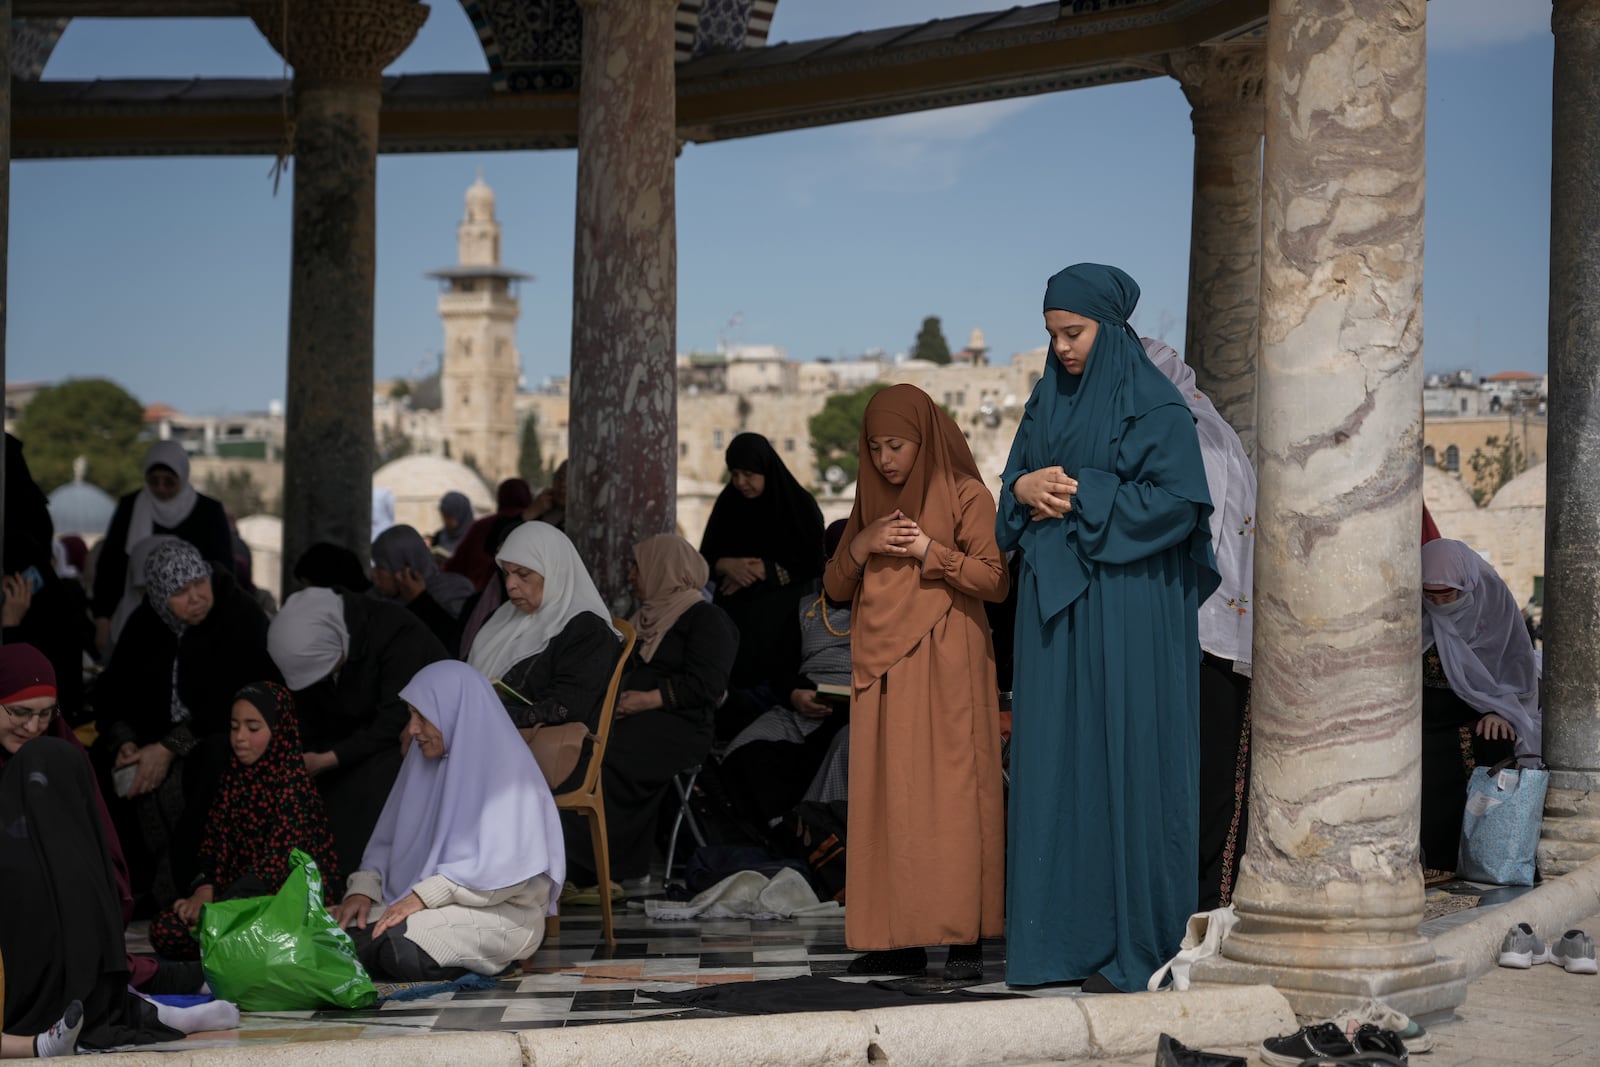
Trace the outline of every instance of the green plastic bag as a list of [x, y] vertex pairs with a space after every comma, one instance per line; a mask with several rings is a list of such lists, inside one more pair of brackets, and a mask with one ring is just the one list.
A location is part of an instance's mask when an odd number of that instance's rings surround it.
[[312, 857], [296, 849], [291, 852], [291, 873], [276, 895], [209, 903], [202, 908], [199, 925], [203, 970], [215, 996], [235, 1003], [244, 1011], [309, 1010], [324, 1007], [358, 1009], [372, 1006], [378, 998], [374, 985], [357, 958], [354, 943], [325, 910], [321, 873]]

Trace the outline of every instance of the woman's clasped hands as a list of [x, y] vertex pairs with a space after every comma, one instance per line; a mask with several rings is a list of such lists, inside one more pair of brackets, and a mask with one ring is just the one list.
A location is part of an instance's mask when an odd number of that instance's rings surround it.
[[1074, 498], [1078, 488], [1077, 480], [1067, 475], [1061, 466], [1052, 466], [1033, 471], [1018, 477], [1013, 484], [1013, 493], [1018, 502], [1029, 508], [1031, 522], [1053, 518], [1062, 518], [1073, 509]]
[[897, 510], [863, 527], [852, 542], [850, 550], [858, 565], [865, 565], [867, 557], [874, 554], [921, 559], [925, 556], [931, 541], [916, 522]]

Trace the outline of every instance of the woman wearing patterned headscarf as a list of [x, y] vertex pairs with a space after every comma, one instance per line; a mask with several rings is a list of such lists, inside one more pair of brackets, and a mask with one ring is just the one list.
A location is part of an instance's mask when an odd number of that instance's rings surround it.
[[144, 487], [120, 499], [102, 546], [96, 568], [92, 606], [97, 625], [97, 640], [102, 653], [109, 655], [109, 629], [118, 604], [131, 587], [129, 555], [136, 544], [156, 534], [171, 534], [195, 546], [203, 559], [232, 567], [233, 558], [232, 534], [221, 502], [197, 492], [190, 483], [189, 457], [179, 443], [160, 440], [149, 447], [143, 462]]
[[927, 394], [911, 385], [895, 385], [874, 395], [866, 410], [860, 441], [861, 468], [854, 508], [824, 576], [825, 593], [835, 601], [851, 600], [851, 715], [846, 942], [868, 952], [849, 966], [853, 974], [923, 973], [928, 945], [951, 946], [944, 974], [952, 980], [975, 980], [983, 971], [978, 939], [1002, 934], [1004, 855], [998, 700], [994, 657], [983, 603], [1005, 600], [1009, 578], [994, 538], [994, 504], [959, 427]]
[[1043, 306], [1052, 348], [1042, 377], [1029, 400], [1003, 477], [997, 531], [1001, 548], [1022, 550], [1016, 635], [1007, 904], [1007, 981], [1018, 986], [1085, 979], [1085, 991], [1134, 991], [1178, 948], [1197, 897], [1199, 608], [1218, 584], [1209, 531], [1212, 504], [1194, 418], [1174, 385], [1151, 363], [1128, 323], [1140, 293], [1134, 280], [1115, 267], [1079, 263], [1050, 278]]
[[290, 850], [299, 849], [314, 857], [328, 885], [337, 885], [340, 874], [323, 801], [306, 770], [292, 695], [279, 684], [264, 682], [246, 686], [236, 694], [230, 718], [230, 761], [208, 815], [199, 855], [199, 870], [189, 894], [151, 922], [150, 943], [166, 959], [199, 960], [199, 946], [192, 933], [202, 906], [215, 900], [274, 894], [288, 877]]
[[238, 586], [228, 566], [211, 566], [188, 542], [176, 540], [157, 546], [146, 561], [146, 600], [131, 615], [96, 690], [99, 736], [95, 743], [96, 762], [107, 777], [104, 788], [128, 856], [136, 894], [150, 890], [158, 905], [167, 905], [192, 876], [205, 814], [226, 761], [224, 739], [235, 692], [252, 680], [279, 678], [267, 651], [267, 617], [255, 599]]

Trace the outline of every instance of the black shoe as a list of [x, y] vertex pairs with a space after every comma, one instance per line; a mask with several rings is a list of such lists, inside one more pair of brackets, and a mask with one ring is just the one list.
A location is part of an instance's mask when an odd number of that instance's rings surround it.
[[1210, 1053], [1185, 1047], [1169, 1035], [1163, 1033], [1159, 1036], [1154, 1067], [1246, 1067], [1246, 1060], [1238, 1056]]
[[1264, 1063], [1276, 1067], [1299, 1067], [1304, 1061], [1325, 1058], [1347, 1057], [1355, 1054], [1356, 1050], [1336, 1023], [1328, 1022], [1302, 1028], [1291, 1035], [1269, 1038], [1262, 1042], [1261, 1057]]
[[1389, 1056], [1402, 1065], [1408, 1064], [1408, 1049], [1399, 1035], [1393, 1030], [1382, 1029], [1371, 1023], [1360, 1025], [1351, 1042], [1357, 1054], [1380, 1053]]
[[847, 973], [853, 975], [923, 975], [927, 968], [927, 953], [922, 947], [904, 949], [868, 952], [852, 961], [847, 968]]
[[139, 991], [151, 995], [193, 995], [199, 993], [206, 980], [201, 963], [180, 961], [158, 961], [155, 972], [139, 987]]
[[947, 982], [977, 982], [983, 978], [983, 962], [981, 944], [976, 942], [969, 945], [951, 945], [942, 975]]
[[1082, 983], [1081, 992], [1089, 994], [1109, 994], [1119, 993], [1123, 992], [1101, 973], [1097, 972]]

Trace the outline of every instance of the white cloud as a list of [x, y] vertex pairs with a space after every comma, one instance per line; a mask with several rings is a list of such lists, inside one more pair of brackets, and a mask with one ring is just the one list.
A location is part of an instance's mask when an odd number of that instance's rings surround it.
[[1550, 32], [1551, 6], [1548, 0], [1435, 0], [1427, 5], [1429, 47], [1447, 50], [1457, 50], [1513, 43]]

